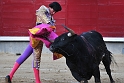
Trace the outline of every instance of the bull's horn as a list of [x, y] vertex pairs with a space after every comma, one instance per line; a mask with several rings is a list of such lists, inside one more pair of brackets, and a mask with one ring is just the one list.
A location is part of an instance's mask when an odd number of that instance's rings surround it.
[[71, 37], [72, 35], [73, 34], [69, 32], [67, 35], [69, 36], [67, 37]]
[[64, 25], [61, 25], [73, 35], [76, 33], [71, 29]]

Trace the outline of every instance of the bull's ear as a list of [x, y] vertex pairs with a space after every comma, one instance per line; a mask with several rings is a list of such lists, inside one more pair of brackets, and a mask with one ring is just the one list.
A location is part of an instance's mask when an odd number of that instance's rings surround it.
[[73, 35], [76, 33], [71, 29], [64, 25], [61, 25]]
[[71, 35], [73, 34], [69, 32], [67, 35], [69, 37], [73, 36]]

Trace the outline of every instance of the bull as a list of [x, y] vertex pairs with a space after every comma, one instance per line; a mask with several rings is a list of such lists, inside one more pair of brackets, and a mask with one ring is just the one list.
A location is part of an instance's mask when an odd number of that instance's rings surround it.
[[115, 83], [115, 82], [112, 77], [111, 72], [110, 66], [113, 59], [111, 58], [113, 57], [112, 54], [107, 48], [102, 36], [99, 32], [95, 31], [93, 31], [83, 32], [83, 33], [79, 35], [74, 32], [74, 31], [69, 28], [65, 26], [63, 27], [69, 31], [67, 32], [62, 34], [54, 40], [54, 41], [51, 45], [49, 49], [54, 53], [59, 53], [63, 55], [66, 59], [66, 63], [70, 70], [72, 75], [78, 82], [83, 83], [88, 83], [88, 79], [89, 81], [93, 75], [96, 83], [101, 83], [100, 74], [99, 66], [101, 61], [105, 67], [107, 73], [109, 77], [111, 83]]

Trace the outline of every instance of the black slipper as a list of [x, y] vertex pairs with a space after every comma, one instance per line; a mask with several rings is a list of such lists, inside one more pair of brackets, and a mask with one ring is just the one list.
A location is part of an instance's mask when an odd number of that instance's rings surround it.
[[5, 83], [12, 83], [9, 75], [8, 74], [5, 78]]

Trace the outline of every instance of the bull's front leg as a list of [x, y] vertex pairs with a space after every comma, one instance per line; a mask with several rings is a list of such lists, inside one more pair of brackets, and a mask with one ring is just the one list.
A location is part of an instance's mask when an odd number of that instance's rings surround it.
[[70, 62], [70, 61], [67, 57], [66, 59], [66, 63], [70, 70], [72, 75], [78, 82], [83, 83], [89, 83], [87, 82], [83, 82], [84, 80], [83, 79], [79, 74], [79, 72], [77, 66]]

